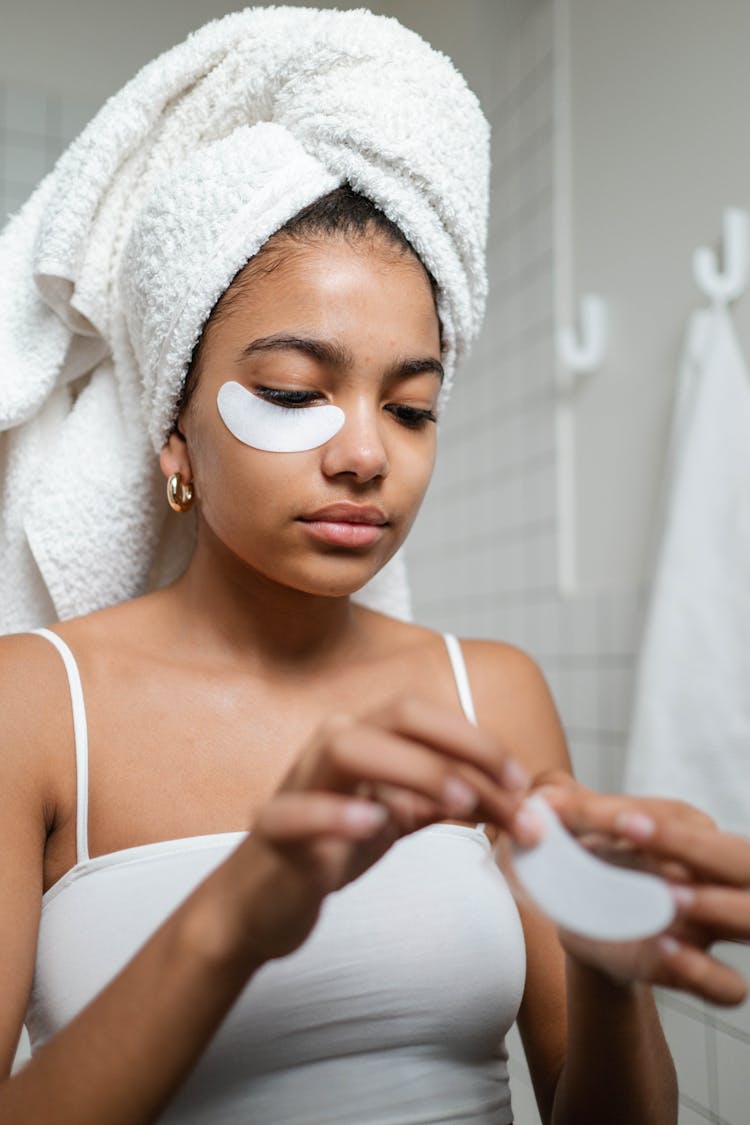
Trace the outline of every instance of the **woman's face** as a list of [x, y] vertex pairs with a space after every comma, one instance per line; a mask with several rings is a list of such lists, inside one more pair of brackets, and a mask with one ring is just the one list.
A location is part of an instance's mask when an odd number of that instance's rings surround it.
[[[162, 467], [193, 481], [200, 517], [214, 538], [242, 562], [275, 582], [311, 593], [340, 596], [357, 590], [383, 566], [405, 539], [418, 510], [432, 472], [436, 445], [435, 413], [441, 378], [439, 326], [430, 281], [417, 259], [374, 234], [352, 242], [339, 237], [283, 243], [276, 266], [242, 286], [227, 315], [212, 324], [203, 343], [198, 384], [178, 423], [186, 443], [174, 434], [162, 454]], [[328, 403], [343, 410], [343, 426], [323, 444], [302, 451], [280, 452], [258, 449], [235, 437], [216, 407], [219, 388], [231, 380], [267, 402], [311, 412]], [[380, 509], [376, 525], [353, 527], [350, 522], [368, 514], [349, 510], [342, 524], [336, 513], [313, 520], [315, 513], [336, 503]]]

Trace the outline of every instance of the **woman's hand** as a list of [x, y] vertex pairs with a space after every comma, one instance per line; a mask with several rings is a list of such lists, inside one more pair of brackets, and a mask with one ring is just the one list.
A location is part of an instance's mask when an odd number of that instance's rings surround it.
[[622, 981], [639, 979], [689, 992], [718, 1004], [738, 1004], [747, 996], [747, 985], [740, 974], [707, 952], [717, 940], [750, 940], [750, 840], [720, 831], [707, 815], [683, 801], [598, 794], [561, 775], [543, 778], [542, 792], [567, 828], [596, 853], [615, 861], [652, 871], [671, 881], [677, 909], [675, 920], [664, 934], [639, 942], [617, 943], [594, 942], [563, 931], [559, 938], [568, 953]]
[[258, 857], [260, 881], [247, 923], [254, 954], [263, 960], [286, 955], [298, 947], [310, 933], [326, 895], [344, 886], [372, 866], [400, 837], [441, 819], [477, 817], [499, 825], [522, 842], [529, 842], [522, 828], [513, 828], [513, 818], [529, 782], [521, 766], [506, 755], [493, 737], [479, 730], [456, 712], [411, 698], [398, 700], [368, 716], [336, 715], [325, 721], [302, 751], [274, 796], [259, 812], [246, 846]]

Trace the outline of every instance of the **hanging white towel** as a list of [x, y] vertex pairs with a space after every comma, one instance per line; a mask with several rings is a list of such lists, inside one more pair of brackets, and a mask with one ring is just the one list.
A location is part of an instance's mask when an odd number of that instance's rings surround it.
[[750, 379], [725, 305], [697, 311], [691, 319], [681, 368], [668, 471], [664, 522], [639, 665], [625, 783], [628, 792], [670, 796], [686, 800], [708, 812], [725, 829], [746, 834], [750, 829]]

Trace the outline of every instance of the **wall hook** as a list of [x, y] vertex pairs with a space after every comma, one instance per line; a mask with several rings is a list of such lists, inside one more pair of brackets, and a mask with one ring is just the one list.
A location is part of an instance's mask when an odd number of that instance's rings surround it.
[[715, 301], [728, 302], [736, 299], [746, 288], [748, 261], [748, 211], [737, 208], [727, 208], [723, 214], [723, 272], [719, 266], [716, 253], [707, 247], [699, 247], [693, 253], [693, 272], [696, 283], [706, 296]]
[[558, 352], [561, 362], [571, 371], [577, 374], [591, 373], [601, 366], [605, 350], [607, 330], [607, 310], [605, 301], [599, 296], [590, 293], [582, 296], [580, 304], [580, 315], [581, 335], [577, 337], [574, 329], [570, 327], [561, 328], [558, 334]]

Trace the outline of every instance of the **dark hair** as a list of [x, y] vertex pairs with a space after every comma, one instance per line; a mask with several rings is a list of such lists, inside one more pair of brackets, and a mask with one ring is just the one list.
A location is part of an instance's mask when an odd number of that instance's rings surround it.
[[[170, 433], [180, 433], [177, 418], [187, 405], [195, 388], [201, 366], [203, 345], [211, 328], [222, 323], [231, 313], [234, 306], [243, 296], [246, 288], [254, 279], [272, 272], [283, 260], [283, 244], [289, 240], [304, 242], [314, 238], [334, 235], [354, 240], [378, 234], [396, 249], [412, 254], [423, 266], [431, 286], [437, 312], [438, 287], [434, 278], [401, 230], [368, 198], [356, 192], [347, 184], [332, 191], [305, 207], [269, 238], [254, 257], [239, 270], [212, 310], [192, 354]], [[442, 328], [438, 316], [441, 338], [442, 349]]]

